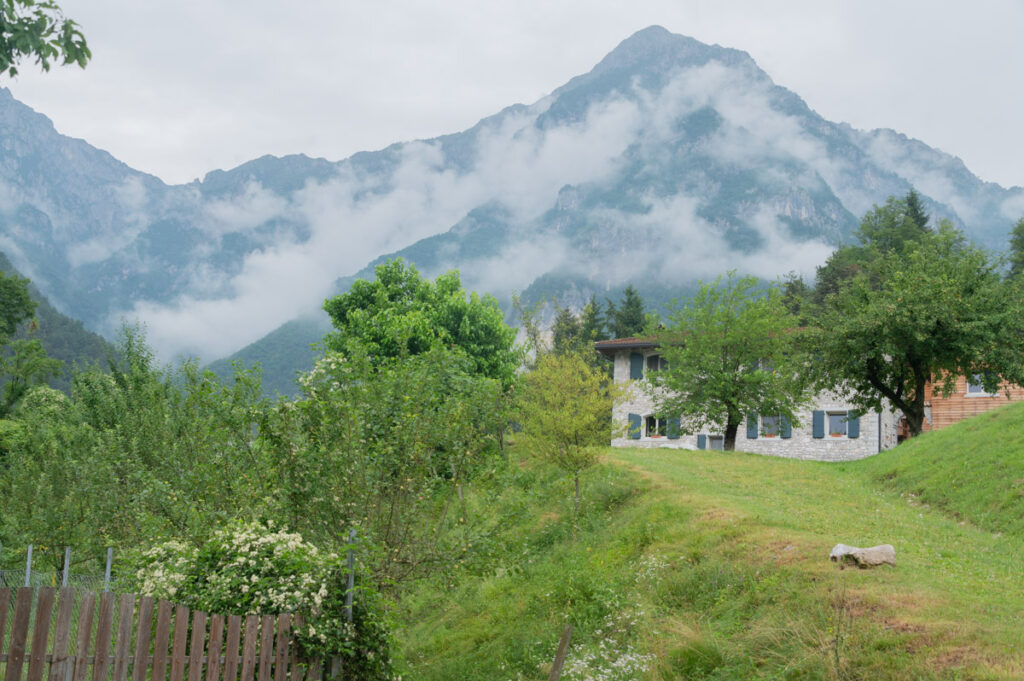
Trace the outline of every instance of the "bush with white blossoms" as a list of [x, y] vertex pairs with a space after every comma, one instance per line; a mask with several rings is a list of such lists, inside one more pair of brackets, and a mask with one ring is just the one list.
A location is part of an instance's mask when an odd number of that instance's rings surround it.
[[[296, 631], [299, 641], [311, 656], [343, 657], [343, 679], [392, 679], [390, 628], [385, 621], [383, 603], [376, 593], [360, 587], [355, 595], [354, 622], [350, 624], [345, 620], [344, 609], [346, 573], [337, 555], [323, 552], [297, 534], [272, 524], [234, 522], [196, 549], [177, 541], [170, 541], [140, 553], [136, 557], [135, 580], [141, 594], [169, 600], [210, 613], [238, 615], [292, 613], [305, 615], [304, 629]], [[367, 658], [373, 665], [358, 664]], [[360, 676], [349, 675], [358, 669]]]

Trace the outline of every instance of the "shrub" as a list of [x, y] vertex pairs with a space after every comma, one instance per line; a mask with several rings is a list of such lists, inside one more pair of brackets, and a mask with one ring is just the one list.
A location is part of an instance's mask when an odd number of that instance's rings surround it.
[[389, 679], [393, 677], [391, 629], [382, 597], [372, 589], [359, 584], [354, 595], [353, 621], [349, 623], [345, 615], [347, 572], [337, 555], [321, 551], [298, 534], [260, 522], [244, 523], [235, 521], [197, 548], [175, 541], [170, 541], [139, 553], [135, 558], [135, 578], [139, 592], [158, 598], [171, 599], [195, 609], [221, 614], [268, 614], [291, 613], [304, 615], [305, 625], [294, 633], [308, 656], [342, 657], [340, 679]]

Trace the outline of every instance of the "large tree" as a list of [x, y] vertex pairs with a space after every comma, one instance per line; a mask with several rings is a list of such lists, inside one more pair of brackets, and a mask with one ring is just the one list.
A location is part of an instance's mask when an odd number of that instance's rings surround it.
[[454, 348], [472, 359], [476, 373], [499, 380], [506, 386], [511, 385], [521, 358], [514, 345], [516, 331], [504, 323], [504, 316], [495, 299], [489, 295], [468, 294], [461, 286], [459, 273], [453, 269], [432, 281], [423, 278], [414, 266], [396, 258], [376, 267], [374, 281], [357, 280], [347, 292], [327, 300], [323, 305], [337, 330], [326, 338], [327, 347], [341, 353], [351, 352], [354, 343], [372, 357], [384, 359], [420, 354], [434, 348]]
[[702, 284], [693, 299], [682, 308], [670, 313], [665, 327], [656, 336], [668, 367], [652, 375], [652, 394], [662, 415], [673, 418], [679, 416], [681, 430], [690, 434], [707, 428], [724, 433], [724, 449], [734, 450], [738, 427], [747, 415], [753, 413], [776, 415], [795, 423], [797, 409], [806, 402], [808, 391], [802, 379], [803, 364], [798, 349], [799, 331], [795, 318], [786, 310], [782, 295], [776, 285], [763, 286], [755, 277], [730, 276]]
[[18, 73], [17, 65], [26, 59], [34, 59], [37, 65], [45, 71], [49, 70], [51, 63], [58, 62], [64, 65], [75, 63], [84, 68], [91, 55], [83, 35], [74, 21], [65, 17], [59, 6], [51, 0], [3, 0], [0, 4], [0, 72], [6, 71], [8, 76], [13, 77]]
[[826, 297], [818, 315], [816, 335], [818, 380], [820, 387], [845, 386], [859, 407], [876, 410], [890, 405], [903, 411], [912, 435], [920, 434], [925, 415], [925, 385], [931, 382], [939, 392], [949, 395], [958, 376], [981, 376], [986, 389], [994, 391], [1006, 383], [1024, 384], [1024, 326], [1019, 287], [1003, 283], [996, 262], [983, 251], [966, 243], [962, 235], [946, 223], [936, 231], [921, 233], [863, 263], [862, 269]]

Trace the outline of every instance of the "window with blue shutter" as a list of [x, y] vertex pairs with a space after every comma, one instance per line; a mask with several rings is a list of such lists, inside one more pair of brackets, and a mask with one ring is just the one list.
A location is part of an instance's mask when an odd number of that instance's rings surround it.
[[824, 438], [825, 434], [825, 412], [822, 410], [814, 410], [812, 414], [812, 434], [814, 438]]
[[644, 361], [644, 355], [634, 352], [630, 354], [630, 379], [634, 380], [638, 380], [643, 377]]
[[668, 419], [668, 428], [667, 437], [670, 439], [679, 439], [681, 432], [681, 417], [675, 417]]
[[698, 434], [697, 439], [697, 449], [703, 450], [707, 448], [707, 434]]
[[847, 436], [852, 439], [859, 438], [859, 413], [855, 411], [848, 412], [847, 425]]
[[747, 439], [756, 439], [758, 436], [758, 416], [756, 412], [751, 412], [747, 414], [746, 421]]
[[642, 426], [642, 417], [637, 414], [630, 413], [628, 416], [629, 428], [628, 437], [631, 439], [640, 439]]
[[781, 438], [785, 439], [792, 438], [792, 425], [789, 419], [785, 417], [781, 418], [780, 434]]

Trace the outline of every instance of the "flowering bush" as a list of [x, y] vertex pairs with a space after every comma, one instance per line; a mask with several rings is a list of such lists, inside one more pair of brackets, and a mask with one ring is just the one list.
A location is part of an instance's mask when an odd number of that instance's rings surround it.
[[295, 613], [304, 615], [306, 624], [295, 632], [300, 643], [311, 656], [342, 657], [342, 679], [390, 679], [392, 675], [390, 628], [384, 618], [384, 603], [375, 592], [360, 587], [354, 597], [353, 623], [347, 622], [344, 611], [347, 575], [337, 555], [320, 551], [300, 536], [272, 524], [236, 522], [215, 533], [211, 539], [197, 549], [176, 541], [170, 541], [139, 553], [136, 559], [135, 579], [140, 593], [158, 598], [173, 600], [195, 609], [221, 614], [264, 614]]

